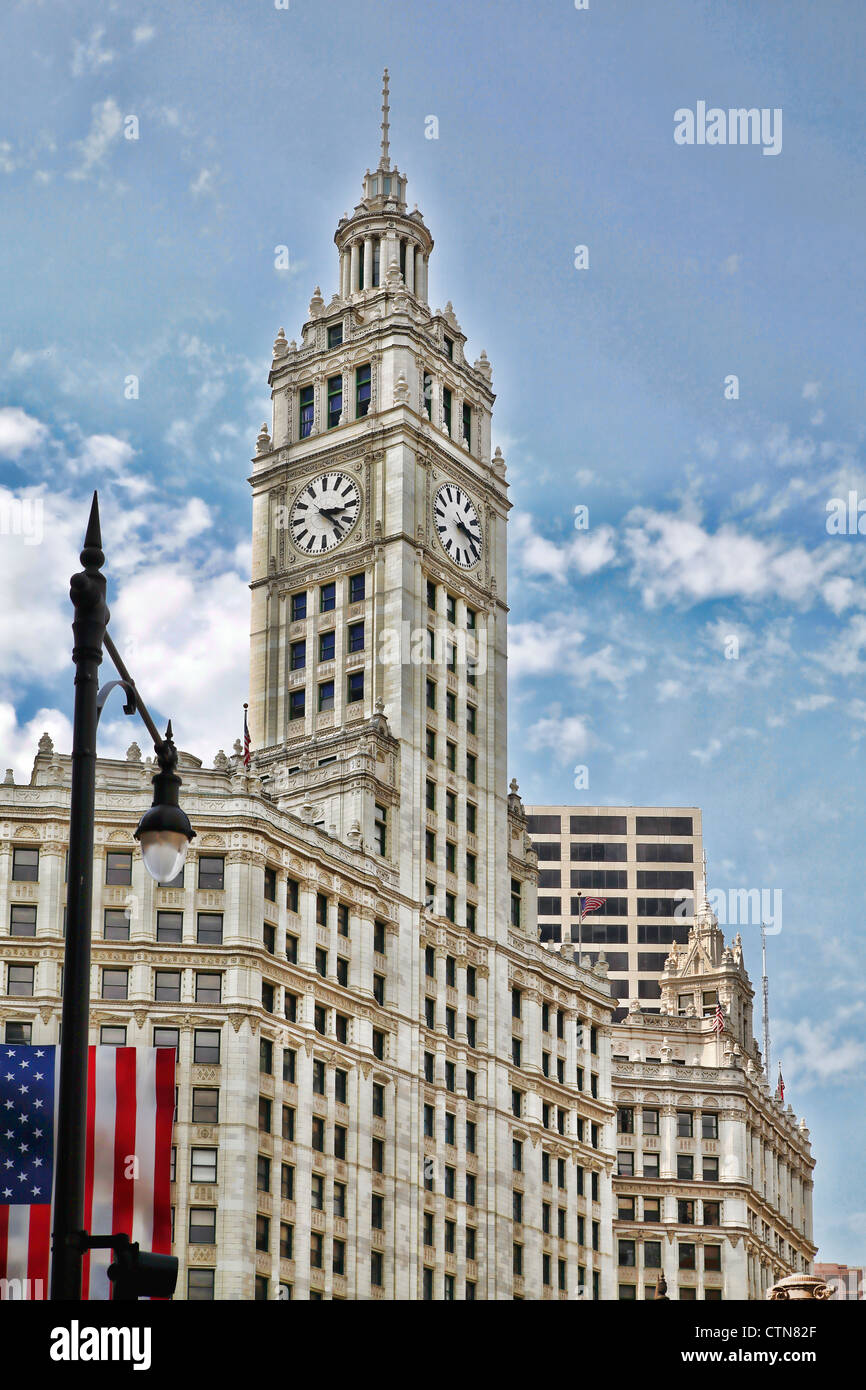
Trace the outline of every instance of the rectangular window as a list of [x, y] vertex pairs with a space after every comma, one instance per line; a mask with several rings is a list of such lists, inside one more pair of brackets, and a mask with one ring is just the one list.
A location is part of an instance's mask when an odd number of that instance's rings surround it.
[[477, 781], [477, 758], [475, 754], [471, 753], [467, 753], [466, 758], [466, 775], [468, 783], [475, 784]]
[[369, 363], [358, 368], [356, 372], [356, 418], [362, 418], [368, 414], [371, 402], [371, 367]]
[[181, 972], [156, 970], [155, 975], [155, 984], [154, 997], [156, 1001], [179, 1002], [181, 997]]
[[386, 853], [386, 835], [387, 815], [386, 808], [378, 804], [375, 804], [374, 811], [374, 833], [377, 851], [383, 857]]
[[197, 942], [201, 944], [220, 945], [223, 940], [223, 913], [199, 913], [197, 919]]
[[423, 407], [428, 419], [432, 419], [432, 378], [431, 374], [425, 372], [423, 375]]
[[443, 422], [444, 428], [450, 435], [452, 423], [452, 394], [449, 388], [443, 387], [442, 395], [443, 413]]
[[678, 1200], [677, 1205], [677, 1218], [678, 1224], [684, 1224], [691, 1225], [695, 1224], [695, 1203], [691, 1200]]
[[521, 885], [520, 881], [512, 878], [511, 883], [510, 901], [511, 905], [511, 925], [519, 928], [521, 924]]
[[348, 673], [347, 682], [347, 704], [356, 703], [363, 700], [364, 696], [364, 671]]
[[676, 1111], [677, 1129], [677, 1136], [682, 1137], [689, 1138], [693, 1137], [693, 1112], [689, 1111]]
[[182, 943], [183, 916], [180, 912], [157, 911], [156, 936], [157, 941], [177, 944]]
[[327, 379], [327, 399], [328, 403], [327, 424], [328, 429], [338, 426], [342, 412], [342, 376], [338, 375]]
[[318, 687], [318, 713], [333, 711], [334, 707], [334, 680], [321, 682]]
[[190, 1153], [190, 1181], [195, 1184], [212, 1184], [217, 1182], [217, 1158], [218, 1150], [214, 1148], [201, 1148], [193, 1147]]
[[192, 1117], [193, 1123], [206, 1124], [213, 1124], [218, 1123], [219, 1115], [219, 1089], [215, 1087], [207, 1088], [194, 1088], [192, 1102]]
[[198, 889], [219, 890], [224, 890], [224, 856], [199, 856], [198, 863]]
[[363, 601], [365, 597], [365, 572], [362, 571], [349, 576], [349, 600], [350, 604], [354, 604]]
[[[15, 904], [11, 906], [10, 921], [10, 935], [17, 936], [32, 937], [36, 935], [36, 906]], [[128, 939], [129, 927], [129, 920], [126, 912], [122, 911], [119, 915], [123, 917], [126, 925], [126, 937], [120, 939]]]
[[108, 852], [106, 856], [106, 871], [105, 882], [110, 885], [127, 886], [131, 884], [132, 874], [132, 853]]
[[309, 437], [312, 433], [314, 418], [314, 386], [302, 387], [299, 393], [299, 437], [303, 439]]
[[295, 690], [290, 692], [289, 711], [289, 716], [290, 720], [294, 720], [303, 719], [305, 714], [305, 690]]
[[677, 1179], [691, 1181], [694, 1179], [694, 1160], [692, 1155], [686, 1154], [677, 1154]]
[[197, 1063], [216, 1065], [220, 1064], [220, 1031], [215, 1029], [196, 1029], [194, 1036], [194, 1049], [193, 1060]]
[[191, 1207], [189, 1214], [189, 1244], [213, 1245], [215, 1241], [216, 1209], [206, 1208]]
[[328, 348], [339, 347], [343, 340], [343, 327], [342, 323], [332, 323], [328, 325]]
[[[13, 848], [12, 878], [14, 881], [33, 882], [38, 882], [39, 848]], [[120, 856], [129, 859], [131, 864], [131, 856]]]
[[335, 656], [335, 632], [331, 630], [320, 634], [319, 641], [319, 662], [333, 661]]
[[117, 1026], [103, 1025], [100, 1029], [100, 1043], [103, 1045], [122, 1047], [126, 1045], [126, 1035], [127, 1031], [125, 1026]]
[[472, 417], [472, 411], [471, 406], [464, 402], [462, 411], [463, 439], [467, 450], [471, 451]]
[[690, 1243], [684, 1243], [680, 1242], [678, 1246], [678, 1267], [681, 1269], [692, 1270], [696, 1269], [695, 1250], [695, 1245]]
[[[126, 1000], [128, 996], [128, 969], [115, 969], [105, 968], [102, 972], [102, 998], [107, 999]], [[15, 967], [10, 966], [10, 986], [9, 993], [17, 992], [11, 988], [12, 971]]]
[[219, 973], [197, 972], [195, 979], [195, 996], [196, 1002], [215, 1003], [221, 1003], [221, 983], [222, 977]]
[[307, 645], [303, 638], [298, 642], [293, 642], [289, 648], [289, 670], [296, 671], [302, 671], [307, 663]]

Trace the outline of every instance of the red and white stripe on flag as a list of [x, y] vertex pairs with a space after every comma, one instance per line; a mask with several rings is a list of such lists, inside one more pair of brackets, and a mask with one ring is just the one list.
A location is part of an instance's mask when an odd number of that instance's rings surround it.
[[[91, 1234], [126, 1233], [145, 1250], [167, 1254], [171, 1251], [170, 1179], [175, 1077], [175, 1051], [171, 1048], [90, 1046], [88, 1061], [84, 1227]], [[20, 1281], [32, 1298], [47, 1297], [50, 1283], [51, 1205], [0, 1206], [0, 1278]], [[110, 1250], [86, 1251], [83, 1262], [82, 1299], [108, 1300], [111, 1288], [106, 1271], [114, 1256]], [[55, 1065], [54, 1132], [56, 1137], [59, 1054]]]

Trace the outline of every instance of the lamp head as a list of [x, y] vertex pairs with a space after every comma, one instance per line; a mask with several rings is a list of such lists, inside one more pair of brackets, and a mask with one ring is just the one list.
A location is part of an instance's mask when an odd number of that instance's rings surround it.
[[152, 807], [143, 815], [134, 835], [140, 844], [145, 867], [154, 881], [166, 883], [174, 879], [182, 869], [190, 841], [195, 835], [188, 818], [178, 803], [178, 792], [182, 781], [175, 771], [177, 760], [177, 752], [172, 739], [170, 722], [164, 739], [155, 749], [160, 770], [153, 778], [154, 795]]

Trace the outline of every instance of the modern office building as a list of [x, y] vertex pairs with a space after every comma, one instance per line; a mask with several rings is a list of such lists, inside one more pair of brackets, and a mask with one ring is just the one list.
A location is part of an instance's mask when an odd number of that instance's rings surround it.
[[[258, 436], [252, 470], [253, 542], [250, 695], [253, 767], [218, 752], [211, 768], [183, 753], [181, 799], [197, 834], [181, 881], [158, 886], [146, 878], [132, 833], [148, 800], [152, 766], [132, 744], [126, 760], [100, 760], [97, 777], [91, 1041], [176, 1047], [178, 1088], [172, 1201], [181, 1298], [553, 1299], [614, 1297], [612, 1235], [611, 995], [603, 964], [587, 969], [537, 941], [536, 864], [520, 799], [506, 772], [506, 468], [500, 451], [491, 454], [492, 367], [483, 351], [471, 362], [455, 311], [430, 309], [427, 269], [434, 242], [420, 212], [406, 204], [406, 177], [390, 163], [387, 94], [379, 165], [364, 176], [361, 202], [337, 225], [337, 292], [326, 301], [317, 288], [298, 342], [277, 334], [270, 377], [274, 415]], [[70, 759], [42, 738], [29, 783], [0, 785], [0, 1036], [10, 1041], [56, 1042], [60, 1023]], [[172, 711], [181, 730], [195, 711]]]
[[[663, 968], [670, 946], [685, 943], [693, 920], [695, 893], [703, 877], [701, 811], [695, 807], [536, 806], [527, 806], [527, 824], [539, 860], [538, 913], [541, 941], [580, 943], [580, 953], [594, 962], [602, 952], [606, 956], [613, 995], [618, 1002], [614, 1020], [624, 1019], [629, 1000], [637, 997], [646, 1013], [658, 1012]], [[586, 912], [586, 898], [604, 898], [600, 907]]]

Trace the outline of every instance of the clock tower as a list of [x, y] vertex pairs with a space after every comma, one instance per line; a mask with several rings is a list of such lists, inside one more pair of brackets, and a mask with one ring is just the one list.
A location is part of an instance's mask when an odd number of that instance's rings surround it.
[[502, 454], [491, 455], [492, 369], [484, 351], [471, 363], [453, 306], [432, 310], [428, 301], [428, 269], [434, 241], [417, 206], [409, 211], [406, 176], [389, 160], [388, 70], [383, 85], [381, 152], [377, 168], [364, 174], [360, 203], [337, 225], [338, 289], [327, 302], [317, 286], [298, 342], [277, 333], [269, 379], [273, 403], [272, 427], [262, 426], [253, 463], [253, 543], [250, 721], [256, 771], [273, 800], [343, 842], [383, 858], [400, 893], [414, 906], [490, 937], [507, 934], [506, 552], [507, 488]]

